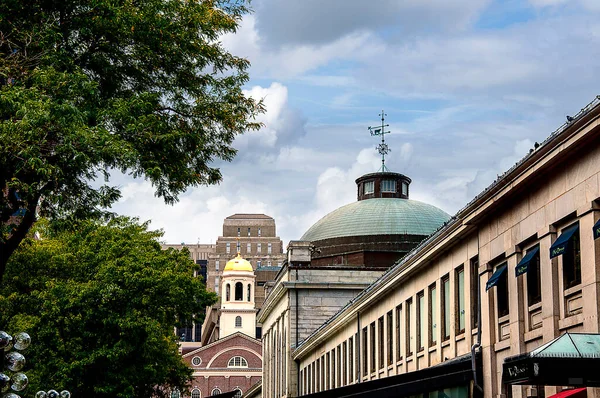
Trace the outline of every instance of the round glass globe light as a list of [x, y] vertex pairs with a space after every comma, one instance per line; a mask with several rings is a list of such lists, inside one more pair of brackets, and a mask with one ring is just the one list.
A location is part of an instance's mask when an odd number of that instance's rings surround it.
[[14, 338], [14, 348], [18, 350], [24, 350], [28, 348], [31, 342], [31, 338], [28, 333], [23, 332], [19, 332], [21, 333], [16, 334]]
[[27, 386], [28, 384], [28, 380], [27, 376], [23, 373], [17, 373], [12, 376], [12, 383], [11, 388], [15, 391], [20, 391], [24, 390]]
[[1, 392], [5, 392], [8, 391], [10, 384], [10, 377], [7, 375], [3, 373], [0, 373], [0, 390]]
[[16, 394], [11, 392], [11, 393], [6, 394], [2, 397], [5, 398], [21, 398], [20, 396]]
[[35, 398], [47, 398], [47, 393], [44, 391], [38, 391], [35, 396]]
[[57, 398], [59, 397], [59, 393], [55, 390], [49, 390], [47, 394], [47, 397], [50, 398]]
[[61, 398], [71, 398], [71, 393], [67, 390], [62, 390], [60, 394]]
[[8, 346], [11, 341], [12, 341], [12, 337], [7, 333], [4, 331], [0, 331], [0, 349], [3, 349]]
[[22, 370], [25, 365], [25, 357], [21, 354], [17, 352], [9, 352], [5, 357], [5, 364], [7, 368], [11, 371], [16, 372], [20, 372], [18, 371]]

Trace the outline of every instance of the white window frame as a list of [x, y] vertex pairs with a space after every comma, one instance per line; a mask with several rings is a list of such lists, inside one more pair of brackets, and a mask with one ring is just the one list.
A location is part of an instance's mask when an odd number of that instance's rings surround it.
[[246, 359], [244, 357], [240, 356], [235, 356], [229, 359], [228, 363], [227, 368], [248, 368], [248, 363]]
[[229, 254], [230, 254], [230, 242], [227, 242], [226, 245], [226, 253]]
[[272, 252], [272, 244], [270, 243], [268, 243], [267, 250], [267, 254], [271, 254]]
[[374, 192], [374, 181], [366, 181], [364, 184], [364, 194], [373, 194]]
[[391, 193], [395, 193], [397, 185], [395, 180], [391, 180], [385, 179], [381, 181], [381, 192]]

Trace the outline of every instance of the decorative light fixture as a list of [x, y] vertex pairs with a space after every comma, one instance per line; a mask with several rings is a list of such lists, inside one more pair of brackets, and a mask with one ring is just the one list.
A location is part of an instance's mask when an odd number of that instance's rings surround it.
[[[4, 394], [1, 398], [21, 398], [18, 394], [8, 391], [11, 389], [17, 392], [23, 391], [28, 386], [28, 379], [25, 373], [21, 372], [26, 363], [24, 355], [18, 351], [22, 351], [27, 349], [31, 343], [31, 338], [27, 333], [23, 332], [18, 333], [13, 337], [4, 331], [0, 331], [0, 349], [2, 365], [0, 368], [0, 393]], [[47, 392], [43, 391], [38, 391], [35, 396], [37, 398], [71, 398], [71, 393], [65, 389], [59, 393], [53, 389]], [[12, 373], [7, 374], [4, 370], [5, 368]]]
[[[31, 342], [30, 336], [24, 332], [20, 332], [13, 337], [4, 331], [0, 331], [0, 348], [2, 364], [0, 376], [0, 392], [5, 393], [2, 398], [21, 398], [17, 394], [9, 391], [11, 389], [16, 392], [24, 391], [28, 384], [28, 379], [25, 373], [21, 372], [25, 365], [26, 361], [24, 356], [19, 352], [28, 348]], [[13, 373], [6, 373], [5, 369]]]

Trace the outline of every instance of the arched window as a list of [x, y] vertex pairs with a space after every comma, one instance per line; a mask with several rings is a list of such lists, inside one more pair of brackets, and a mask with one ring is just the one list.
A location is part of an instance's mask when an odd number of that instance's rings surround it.
[[230, 301], [230, 284], [227, 284], [226, 287], [226, 301]]
[[215, 396], [221, 394], [221, 390], [218, 388], [214, 388], [211, 393], [212, 396]]
[[235, 285], [235, 300], [238, 301], [243, 301], [243, 285], [241, 282], [237, 282]]
[[247, 368], [248, 366], [246, 359], [240, 356], [235, 356], [230, 359], [228, 364], [228, 368]]
[[191, 398], [201, 398], [201, 393], [199, 389], [196, 388], [191, 391]]
[[242, 391], [238, 388], [237, 388], [234, 390], [235, 392], [234, 398], [241, 398], [242, 396]]
[[179, 390], [175, 389], [176, 390], [173, 390], [171, 394], [171, 398], [180, 398], [180, 394]]
[[251, 284], [248, 284], [247, 287], [248, 291], [247, 289], [247, 301], [250, 302], [251, 300]]
[[241, 316], [236, 316], [235, 321], [235, 327], [242, 327], [242, 320]]

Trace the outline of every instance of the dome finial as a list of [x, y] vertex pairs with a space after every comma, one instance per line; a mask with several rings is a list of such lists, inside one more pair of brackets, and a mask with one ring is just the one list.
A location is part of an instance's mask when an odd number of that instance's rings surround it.
[[376, 148], [382, 157], [382, 165], [379, 171], [384, 172], [388, 171], [389, 173], [389, 169], [385, 165], [385, 155], [389, 153], [391, 150], [385, 142], [385, 134], [389, 134], [391, 131], [385, 131], [385, 127], [389, 127], [389, 124], [384, 124], [386, 115], [383, 110], [379, 115], [381, 118], [381, 125], [376, 127], [369, 126], [368, 129], [372, 137], [373, 136], [381, 136], [381, 142]]

